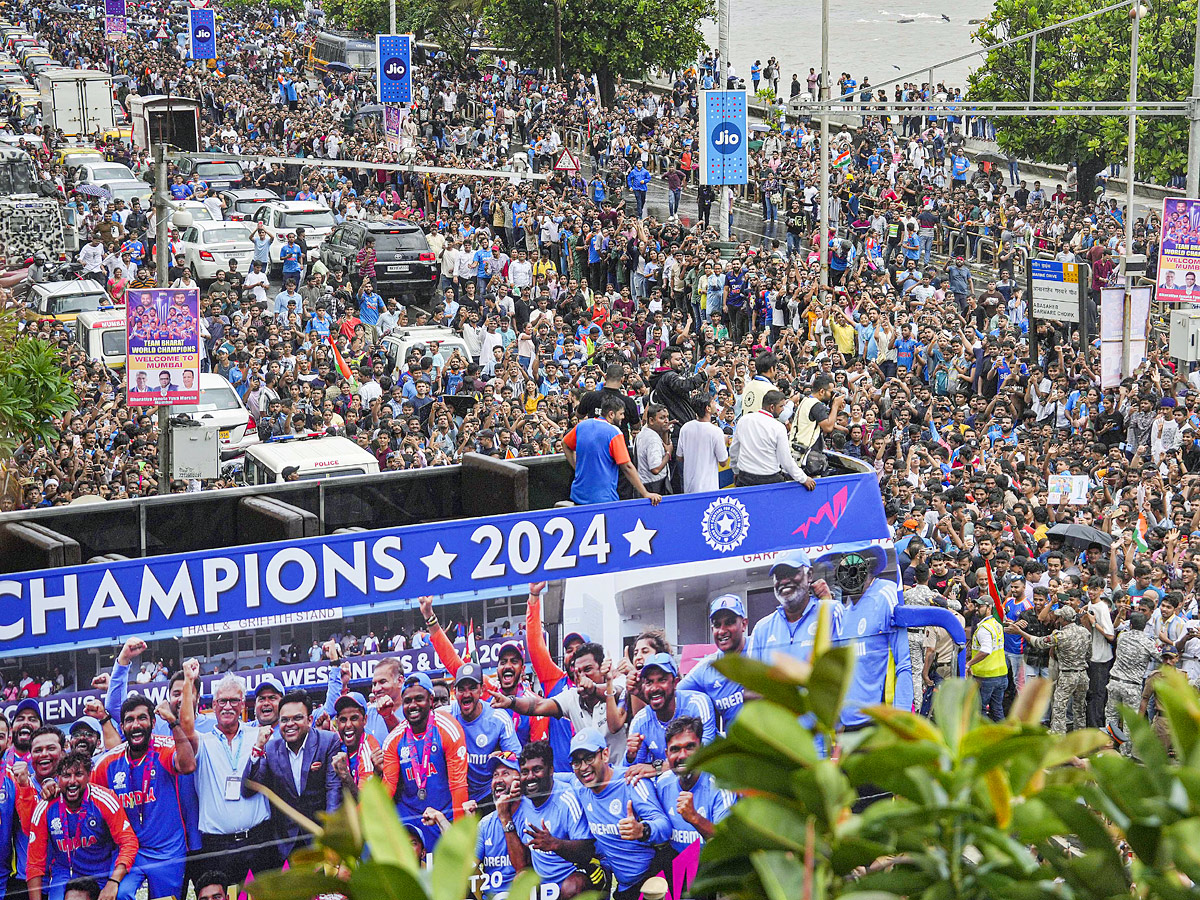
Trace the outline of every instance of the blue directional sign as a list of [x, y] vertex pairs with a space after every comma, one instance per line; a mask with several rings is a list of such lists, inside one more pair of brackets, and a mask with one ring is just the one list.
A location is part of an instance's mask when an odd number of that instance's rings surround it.
[[748, 179], [747, 148], [748, 137], [747, 118], [747, 94], [746, 90], [724, 91], [703, 91], [700, 109], [700, 167], [702, 183], [710, 185], [733, 185], [746, 184]]
[[406, 104], [412, 102], [412, 81], [411, 64], [412, 35], [384, 35], [377, 35], [377, 80], [380, 103], [399, 103]]
[[191, 58], [195, 60], [217, 59], [216, 44], [216, 27], [214, 11], [210, 8], [193, 8], [189, 11], [189, 30], [191, 54]]

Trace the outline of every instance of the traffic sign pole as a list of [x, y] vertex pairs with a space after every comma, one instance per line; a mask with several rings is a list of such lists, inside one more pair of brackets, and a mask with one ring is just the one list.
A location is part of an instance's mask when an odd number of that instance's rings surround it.
[[564, 147], [553, 167], [555, 171], [574, 172], [580, 171], [582, 167], [580, 161], [569, 149]]

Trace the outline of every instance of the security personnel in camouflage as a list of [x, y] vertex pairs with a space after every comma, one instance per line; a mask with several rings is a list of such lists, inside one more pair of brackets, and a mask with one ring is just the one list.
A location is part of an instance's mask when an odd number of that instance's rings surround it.
[[[1147, 621], [1146, 614], [1136, 611], [1130, 616], [1128, 629], [1117, 635], [1114, 650], [1114, 659], [1108, 682], [1108, 696], [1105, 713], [1106, 723], [1110, 730], [1123, 727], [1117, 704], [1124, 704], [1136, 710], [1142, 697], [1143, 686], [1149, 664], [1160, 659], [1155, 640], [1144, 631]], [[1127, 740], [1121, 746], [1121, 754], [1130, 755], [1132, 744]]]
[[1083, 723], [1085, 715], [1088, 684], [1087, 663], [1090, 655], [1091, 633], [1077, 622], [1077, 610], [1068, 606], [1061, 606], [1055, 612], [1061, 626], [1048, 636], [1042, 637], [1031, 635], [1014, 623], [1005, 627], [1008, 632], [1024, 636], [1034, 648], [1052, 650], [1058, 664], [1058, 674], [1052, 699], [1051, 712], [1051, 733], [1066, 733], [1066, 721], [1068, 706], [1072, 701], [1077, 723]]

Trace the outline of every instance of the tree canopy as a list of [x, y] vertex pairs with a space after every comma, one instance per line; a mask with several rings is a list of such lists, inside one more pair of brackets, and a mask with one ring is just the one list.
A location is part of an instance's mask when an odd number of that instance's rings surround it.
[[[609, 101], [616, 77], [640, 77], [653, 68], [670, 69], [690, 64], [706, 43], [699, 29], [701, 20], [714, 14], [713, 0], [573, 0], [561, 4], [563, 69], [597, 75], [603, 97]], [[553, 0], [495, 0], [490, 5], [490, 33], [498, 47], [511, 48], [519, 63], [550, 68], [555, 66], [555, 20]]]
[[[1037, 44], [1035, 101], [1127, 101], [1132, 24], [1127, 10], [1122, 8], [1041, 36]], [[1002, 149], [1023, 158], [1062, 164], [1078, 163], [1080, 196], [1091, 191], [1095, 175], [1111, 162], [1124, 162], [1127, 144], [1126, 117], [1062, 117], [1052, 118], [1005, 118], [997, 123], [997, 138]], [[1138, 100], [1151, 101], [1181, 101], [1190, 93], [1197, 0], [1166, 0], [1152, 5], [1140, 24]], [[1138, 121], [1135, 169], [1139, 178], [1162, 183], [1186, 170], [1188, 127], [1186, 118], [1146, 117]], [[1097, 5], [1083, 0], [1000, 0], [975, 34], [975, 39], [987, 45], [1093, 11]], [[1030, 43], [1025, 41], [988, 52], [985, 63], [969, 76], [969, 96], [974, 100], [1027, 101], [1030, 70]]]

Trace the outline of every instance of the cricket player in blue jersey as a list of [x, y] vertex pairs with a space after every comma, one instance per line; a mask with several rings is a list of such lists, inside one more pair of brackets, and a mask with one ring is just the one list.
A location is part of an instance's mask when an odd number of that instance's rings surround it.
[[710, 603], [710, 623], [714, 642], [719, 649], [699, 662], [678, 684], [678, 690], [701, 692], [710, 699], [720, 720], [721, 731], [727, 731], [744, 702], [743, 687], [718, 672], [713, 663], [727, 654], [739, 654], [745, 652], [747, 617], [744, 602], [737, 594], [723, 594]]
[[665, 728], [679, 716], [696, 716], [703, 724], [704, 743], [710, 743], [716, 736], [716, 719], [712, 701], [702, 692], [677, 690], [678, 668], [669, 653], [656, 653], [646, 660], [639, 675], [647, 705], [636, 713], [628, 728], [626, 763], [660, 765], [666, 758]]
[[588, 729], [573, 737], [569, 756], [576, 781], [572, 788], [586, 820], [601, 864], [612, 873], [616, 883], [615, 900], [637, 900], [644, 880], [661, 872], [668, 861], [667, 854], [659, 854], [655, 848], [669, 839], [671, 827], [648, 778], [630, 784], [611, 768], [606, 740], [597, 729]]
[[671, 824], [670, 843], [676, 853], [681, 852], [694, 843], [712, 838], [715, 824], [727, 815], [735, 800], [735, 795], [717, 787], [712, 775], [687, 769], [687, 760], [701, 747], [703, 736], [703, 724], [693, 717], [679, 717], [667, 727], [667, 763], [670, 768], [656, 779], [655, 788], [659, 801]]
[[865, 707], [886, 702], [889, 679], [893, 686], [892, 706], [909, 711], [914, 703], [907, 629], [894, 626], [894, 612], [899, 603], [898, 585], [893, 581], [879, 577], [884, 559], [879, 548], [866, 546], [841, 552], [833, 578], [840, 588], [843, 599], [842, 629], [834, 642], [852, 645], [856, 655], [855, 671], [842, 709], [840, 722], [844, 729], [857, 729], [871, 721], [861, 710]]
[[843, 608], [835, 603], [828, 584], [821, 578], [810, 583], [811, 561], [803, 549], [794, 549], [783, 554], [775, 561], [770, 570], [775, 595], [780, 605], [776, 610], [756, 623], [752, 632], [746, 653], [751, 658], [770, 663], [774, 654], [781, 653], [806, 661], [810, 659], [815, 638], [820, 607], [824, 605], [831, 609], [831, 637], [835, 640], [841, 636]]
[[[499, 810], [490, 812], [481, 819], [477, 836], [476, 854], [481, 873], [471, 878], [471, 896], [478, 895], [484, 900], [490, 900], [506, 893], [517, 871], [512, 863], [506, 828], [512, 823], [511, 813], [521, 801], [519, 766], [516, 754], [501, 752], [490, 760], [491, 770], [490, 795], [495, 798], [498, 808], [501, 803], [506, 803], [503, 819]], [[519, 855], [523, 855], [525, 847], [521, 846]]]

